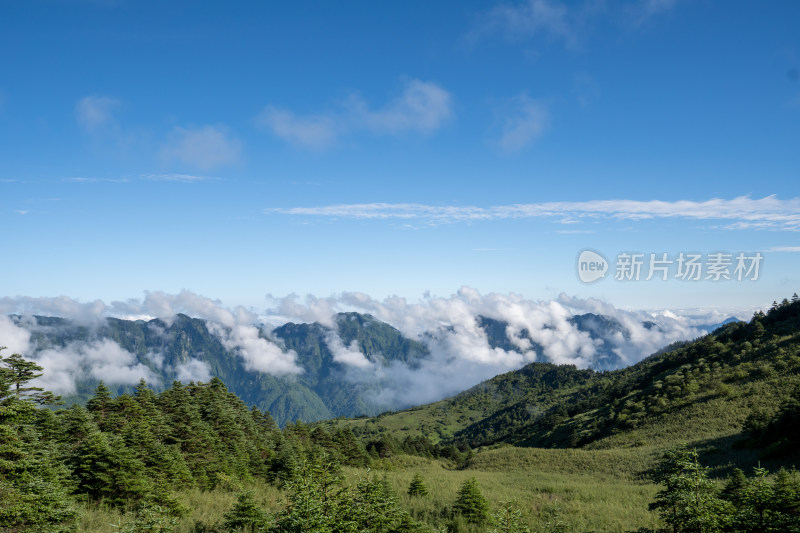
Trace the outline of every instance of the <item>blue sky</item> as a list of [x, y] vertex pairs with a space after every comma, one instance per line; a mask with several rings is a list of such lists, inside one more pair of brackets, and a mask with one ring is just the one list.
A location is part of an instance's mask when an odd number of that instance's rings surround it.
[[[449, 296], [465, 285], [484, 293], [516, 293], [532, 299], [549, 299], [564, 293], [634, 308], [757, 307], [800, 289], [800, 3], [656, 0], [638, 2], [537, 0], [500, 2], [235, 2], [8, 0], [0, 3], [0, 223], [3, 245], [0, 296], [68, 297], [84, 301], [141, 298], [145, 291], [192, 291], [231, 305], [266, 307], [266, 295], [328, 295], [357, 290], [379, 299], [395, 294], [414, 300], [428, 294]], [[758, 280], [679, 280], [613, 280], [617, 254], [627, 251], [676, 257], [681, 253], [762, 253]], [[589, 247], [611, 261], [607, 278], [588, 285], [577, 279], [576, 257]]]

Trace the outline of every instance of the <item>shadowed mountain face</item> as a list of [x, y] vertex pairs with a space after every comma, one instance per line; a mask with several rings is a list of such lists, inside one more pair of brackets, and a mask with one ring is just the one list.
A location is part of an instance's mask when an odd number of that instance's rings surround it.
[[[316, 323], [287, 323], [269, 332], [248, 325], [251, 336], [234, 338], [237, 326], [229, 327], [180, 314], [169, 320], [126, 320], [111, 318], [89, 325], [52, 317], [11, 317], [13, 322], [30, 332], [32, 353], [28, 354], [46, 368], [45, 385], [63, 395], [70, 402], [86, 401], [100, 380], [118, 392], [130, 392], [141, 376], [154, 388], [162, 388], [177, 380], [185, 383], [219, 377], [245, 402], [270, 412], [279, 425], [299, 419], [312, 421], [343, 416], [375, 415], [380, 412], [409, 407], [414, 400], [391, 393], [389, 385], [402, 388], [406, 382], [390, 382], [398, 369], [410, 385], [434, 363], [433, 347], [443, 331], [423, 334], [418, 341], [408, 338], [395, 328], [369, 315], [351, 312], [335, 315], [333, 328]], [[588, 336], [596, 349], [589, 366], [596, 370], [616, 369], [626, 365], [618, 347], [630, 337], [630, 332], [617, 319], [595, 314], [572, 316], [568, 321], [580, 333]], [[549, 361], [548, 352], [532, 339], [526, 329], [511, 335], [506, 322], [481, 316], [476, 318], [490, 348], [521, 354], [524, 350], [526, 360]], [[274, 366], [269, 353], [260, 353], [253, 345], [271, 349], [272, 357], [283, 358], [283, 367]], [[645, 328], [659, 328], [650, 322]]]

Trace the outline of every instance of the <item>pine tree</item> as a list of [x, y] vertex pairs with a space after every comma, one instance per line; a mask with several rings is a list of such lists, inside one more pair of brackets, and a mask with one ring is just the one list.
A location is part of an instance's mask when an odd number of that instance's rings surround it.
[[658, 510], [664, 522], [671, 526], [673, 531], [680, 531], [708, 533], [722, 531], [731, 511], [729, 503], [717, 497], [715, 484], [707, 477], [708, 469], [700, 465], [696, 450], [690, 451], [684, 448], [678, 448], [666, 452], [662, 461], [653, 474], [653, 479], [665, 487], [657, 493], [655, 502], [650, 504], [650, 510]]
[[480, 524], [486, 521], [489, 509], [488, 503], [482, 494], [475, 478], [474, 477], [467, 480], [460, 488], [456, 502], [454, 506], [454, 510], [459, 513], [470, 523]]
[[787, 470], [782, 466], [776, 475], [774, 482], [775, 503], [788, 513], [800, 514], [800, 479], [797, 470]]
[[522, 512], [516, 506], [514, 502], [501, 502], [500, 509], [493, 515], [493, 521], [496, 527], [489, 532], [491, 533], [530, 533], [529, 527], [523, 523]]
[[38, 399], [53, 395], [38, 388], [26, 386], [27, 381], [36, 377], [38, 366], [22, 359], [17, 353], [8, 358], [0, 358], [4, 366], [0, 367], [0, 531], [34, 531], [61, 532], [74, 531], [77, 514], [66, 491], [68, 472], [56, 455], [54, 442], [43, 439], [35, 424], [39, 419], [35, 405]]
[[76, 492], [84, 494], [95, 500], [104, 500], [113, 505], [122, 506], [145, 500], [152, 492], [151, 482], [145, 475], [145, 467], [124, 444], [121, 438], [115, 435], [93, 430], [72, 452], [69, 462], [77, 482]]
[[237, 494], [237, 501], [233, 508], [224, 515], [224, 526], [227, 531], [237, 532], [242, 531], [249, 531], [254, 532], [267, 531], [270, 521], [268, 513], [261, 508], [255, 501], [253, 491], [245, 491]]
[[729, 477], [722, 491], [721, 496], [726, 500], [738, 507], [743, 503], [745, 496], [745, 490], [747, 486], [747, 479], [741, 469], [736, 468]]
[[[40, 404], [56, 404], [60, 398], [41, 388], [27, 385], [31, 381], [41, 376], [43, 368], [34, 362], [26, 360], [19, 354], [15, 353], [7, 357], [0, 357], [0, 382], [6, 383], [0, 390], [0, 402], [12, 395], [17, 400], [25, 399]], [[6, 347], [0, 347], [1, 352]]]
[[423, 496], [428, 494], [428, 491], [424, 484], [423, 478], [420, 473], [415, 473], [409, 486], [407, 493], [411, 496]]
[[89, 411], [93, 413], [100, 413], [101, 418], [105, 416], [105, 412], [109, 409], [111, 401], [111, 391], [101, 379], [96, 388], [93, 397], [87, 401], [87, 405], [86, 406]]
[[399, 507], [396, 496], [386, 477], [380, 478], [374, 477], [361, 480], [356, 486], [356, 494], [353, 500], [353, 513], [357, 521], [360, 530], [378, 533], [387, 533], [391, 531], [393, 525], [401, 519], [404, 512]]
[[178, 519], [170, 515], [169, 510], [159, 505], [145, 503], [137, 508], [134, 514], [134, 520], [125, 524], [120, 531], [122, 533], [148, 533], [152, 532], [171, 533], [174, 529]]

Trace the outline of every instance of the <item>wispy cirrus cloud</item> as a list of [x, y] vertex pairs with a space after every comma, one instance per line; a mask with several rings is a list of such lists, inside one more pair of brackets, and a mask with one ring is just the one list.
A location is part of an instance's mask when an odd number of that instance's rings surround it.
[[641, 23], [652, 17], [665, 13], [674, 9], [679, 0], [646, 0], [646, 1], [635, 4], [634, 9], [636, 9], [635, 17], [635, 23]]
[[373, 108], [359, 95], [353, 94], [334, 110], [311, 115], [299, 115], [290, 110], [277, 107], [273, 105], [266, 106], [256, 119], [257, 124], [283, 140], [303, 147], [320, 149], [332, 146], [342, 137], [365, 131], [379, 135], [392, 135], [407, 132], [429, 134], [440, 128], [452, 115], [452, 97], [450, 93], [435, 83], [414, 79], [407, 82], [400, 96], [381, 107]]
[[771, 247], [765, 251], [772, 252], [785, 252], [800, 253], [800, 246], [777, 246], [775, 247]]
[[63, 181], [75, 183], [126, 183], [130, 181], [128, 178], [105, 178], [83, 177], [69, 177], [62, 180]]
[[482, 37], [494, 34], [500, 34], [511, 40], [518, 40], [541, 35], [553, 40], [562, 41], [566, 46], [571, 47], [575, 46], [578, 40], [578, 33], [573, 20], [573, 13], [563, 4], [546, 0], [529, 0], [525, 2], [513, 5], [505, 4], [497, 6], [492, 9], [482, 17], [481, 21], [469, 35], [470, 40], [476, 40]]
[[150, 181], [193, 183], [205, 181], [213, 181], [221, 179], [214, 177], [175, 173], [147, 173], [134, 178], [124, 177], [117, 178], [99, 177], [68, 177], [61, 180], [66, 182], [87, 184], [90, 183], [129, 183], [138, 179]]
[[224, 126], [217, 126], [205, 125], [200, 127], [192, 128], [175, 127], [170, 134], [160, 153], [161, 158], [169, 162], [177, 161], [188, 166], [205, 170], [237, 163], [240, 158], [242, 150], [242, 143]]
[[580, 48], [593, 28], [603, 17], [614, 23], [630, 28], [636, 28], [652, 18], [663, 15], [673, 10], [679, 0], [647, 0], [629, 3], [607, 3], [590, 0], [565, 2], [554, 0], [526, 0], [521, 2], [500, 4], [481, 14], [475, 26], [466, 36], [467, 40], [473, 43], [498, 35], [509, 41], [516, 42], [538, 39], [560, 43], [568, 49]]
[[742, 196], [731, 199], [715, 198], [703, 201], [682, 200], [678, 201], [604, 200], [597, 200], [578, 202], [551, 202], [503, 205], [486, 207], [472, 206], [439, 206], [409, 203], [405, 204], [376, 203], [362, 204], [344, 204], [316, 207], [271, 208], [264, 210], [265, 214], [326, 217], [330, 218], [419, 220], [430, 224], [509, 219], [542, 218], [559, 218], [564, 222], [572, 222], [576, 219], [596, 218], [635, 220], [678, 218], [698, 220], [717, 220], [727, 222], [726, 229], [764, 229], [790, 231], [800, 231], [800, 198], [784, 200], [773, 195], [758, 199]]
[[215, 181], [221, 179], [216, 177], [201, 176], [185, 174], [168, 173], [170, 174], [145, 174], [141, 175], [142, 178], [151, 181], [181, 182], [182, 183], [193, 183], [205, 181]]

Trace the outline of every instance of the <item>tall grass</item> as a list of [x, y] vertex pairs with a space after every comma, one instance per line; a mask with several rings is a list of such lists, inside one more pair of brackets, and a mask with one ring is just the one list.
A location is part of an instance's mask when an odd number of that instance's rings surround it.
[[[621, 532], [658, 525], [656, 516], [646, 510], [658, 487], [641, 479], [639, 473], [652, 465], [652, 453], [639, 449], [617, 450], [551, 450], [505, 447], [476, 453], [465, 470], [457, 470], [440, 461], [407, 456], [394, 457], [380, 462], [377, 469], [344, 468], [346, 483], [354, 484], [366, 476], [385, 476], [397, 494], [400, 505], [414, 517], [436, 528], [467, 532], [486, 531], [488, 526], [468, 525], [451, 513], [460, 486], [469, 478], [475, 477], [493, 512], [504, 502], [513, 501], [523, 513], [525, 520], [533, 532], [551, 531], [557, 522], [563, 531], [584, 532], [588, 531]], [[221, 522], [224, 514], [235, 504], [236, 491], [220, 489], [205, 492], [193, 488], [177, 495], [190, 513], [176, 525], [175, 533], [192, 533], [196, 521], [211, 525]], [[87, 505], [82, 510], [80, 531], [118, 532], [120, 526], [133, 517], [98, 506]], [[284, 494], [274, 486], [261, 483], [246, 487], [254, 490], [256, 499], [266, 509], [275, 512], [285, 504]], [[420, 497], [408, 496], [407, 491], [415, 472], [422, 476], [430, 494]]]

